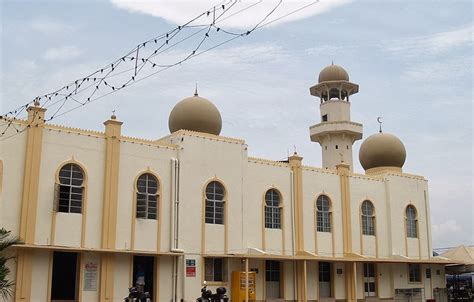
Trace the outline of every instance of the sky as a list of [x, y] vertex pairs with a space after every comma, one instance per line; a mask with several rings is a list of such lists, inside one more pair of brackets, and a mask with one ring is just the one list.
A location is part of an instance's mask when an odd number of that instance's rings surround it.
[[[382, 116], [384, 132], [396, 134], [405, 144], [407, 155], [404, 172], [425, 176], [429, 180], [433, 242], [434, 247], [449, 247], [461, 244], [474, 244], [473, 169], [473, 9], [471, 1], [392, 0], [388, 1], [322, 1], [225, 44], [108, 95], [104, 87], [99, 90], [105, 97], [55, 118], [52, 123], [88, 129], [103, 130], [102, 122], [109, 118], [113, 110], [123, 125], [123, 135], [156, 139], [168, 135], [168, 116], [174, 105], [182, 99], [192, 95], [197, 83], [199, 95], [212, 101], [220, 110], [224, 122], [221, 135], [244, 139], [249, 146], [249, 156], [280, 160], [296, 149], [306, 165], [321, 166], [321, 150], [319, 145], [310, 141], [308, 127], [319, 122], [319, 100], [309, 94], [309, 87], [316, 84], [319, 71], [333, 61], [347, 70], [351, 81], [360, 85], [360, 92], [351, 98], [351, 120], [364, 124], [364, 138], [378, 131], [377, 117]], [[98, 1], [17, 1], [1, 0], [0, 5], [1, 14], [0, 111], [4, 113], [30, 101], [36, 96], [50, 93], [119, 59], [139, 44], [171, 30], [221, 2], [203, 1]], [[259, 24], [264, 24], [311, 3], [306, 1], [286, 1], [264, 20], [278, 2], [239, 1], [216, 26], [223, 30], [212, 29], [199, 52], [235, 36], [224, 32], [243, 33]], [[187, 56], [201, 40], [205, 30], [160, 54], [158, 61], [169, 65]], [[358, 161], [359, 141], [354, 144], [354, 171], [364, 173]], [[180, 34], [185, 37], [201, 28], [185, 28]], [[192, 24], [207, 24], [212, 15], [203, 17]], [[74, 102], [69, 102], [61, 111], [74, 108]], [[121, 76], [117, 76], [109, 85], [118, 85]], [[142, 76], [153, 73], [151, 67], [143, 71]], [[153, 50], [150, 45], [142, 49], [143, 53]], [[57, 110], [51, 107], [46, 114], [50, 116]]]

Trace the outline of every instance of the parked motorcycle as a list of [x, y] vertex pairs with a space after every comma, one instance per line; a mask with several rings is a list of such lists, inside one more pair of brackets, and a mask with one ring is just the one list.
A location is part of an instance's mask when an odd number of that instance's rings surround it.
[[137, 287], [133, 287], [129, 288], [129, 293], [128, 297], [124, 298], [124, 301], [127, 302], [151, 302], [151, 297], [149, 293], [150, 292], [143, 292], [139, 291]]
[[226, 291], [225, 287], [220, 287], [216, 289], [216, 293], [212, 295], [212, 291], [207, 289], [207, 283], [208, 282], [204, 281], [204, 286], [201, 290], [201, 297], [197, 298], [195, 302], [228, 302], [229, 298], [225, 295]]

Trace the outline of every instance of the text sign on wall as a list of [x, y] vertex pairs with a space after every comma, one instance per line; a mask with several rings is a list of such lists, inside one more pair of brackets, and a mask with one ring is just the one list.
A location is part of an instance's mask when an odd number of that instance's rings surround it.
[[98, 262], [96, 261], [89, 261], [85, 263], [84, 278], [84, 291], [97, 291], [97, 280], [98, 266]]
[[196, 260], [194, 259], [186, 259], [186, 277], [195, 277], [196, 275]]

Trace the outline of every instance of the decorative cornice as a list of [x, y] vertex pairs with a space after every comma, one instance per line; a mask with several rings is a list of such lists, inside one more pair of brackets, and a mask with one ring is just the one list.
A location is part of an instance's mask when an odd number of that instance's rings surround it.
[[72, 127], [62, 125], [52, 124], [46, 123], [44, 127], [46, 128], [44, 129], [58, 130], [67, 132], [72, 133], [86, 135], [93, 135], [103, 137], [105, 137], [105, 132], [104, 132], [93, 130], [84, 129]]
[[232, 138], [223, 136], [200, 132], [193, 131], [181, 129], [169, 135], [159, 139], [158, 141], [161, 141], [176, 137], [183, 136], [189, 136], [202, 138], [219, 141], [237, 144], [241, 144], [241, 145], [245, 144], [245, 141], [241, 139]]
[[120, 142], [123, 142], [135, 144], [140, 144], [144, 145], [164, 148], [169, 149], [177, 149], [177, 145], [164, 142], [165, 141], [157, 140], [153, 140], [147, 139], [128, 136], [121, 136], [119, 139]]
[[334, 169], [327, 169], [318, 167], [308, 166], [304, 166], [303, 164], [302, 169], [304, 171], [308, 171], [322, 173], [337, 175], [337, 171]]
[[290, 164], [288, 162], [276, 161], [267, 159], [252, 157], [248, 157], [248, 162], [250, 162], [260, 164], [276, 166], [282, 167], [286, 167], [286, 168], [290, 167]]

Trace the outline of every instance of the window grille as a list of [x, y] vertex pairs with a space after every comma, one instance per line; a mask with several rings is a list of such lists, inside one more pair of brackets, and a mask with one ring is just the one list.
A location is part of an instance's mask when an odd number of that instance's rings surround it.
[[59, 212], [72, 213], [82, 213], [82, 208], [84, 188], [83, 186], [84, 178], [84, 174], [82, 169], [78, 165], [70, 163], [72, 164], [67, 164], [62, 167], [59, 172], [59, 184], [56, 185], [55, 190], [55, 210]]
[[137, 201], [136, 216], [137, 218], [152, 219], [157, 219], [158, 193], [159, 188], [159, 184], [157, 178], [153, 175], [149, 173], [145, 173], [140, 176], [137, 181], [136, 186], [136, 195]]
[[206, 190], [206, 197], [205, 220], [206, 223], [215, 224], [224, 224], [224, 198], [225, 192], [224, 188], [222, 184], [216, 181], [213, 181], [207, 185]]
[[281, 211], [280, 202], [281, 198], [279, 193], [276, 189], [271, 189], [266, 192], [265, 197], [265, 228], [277, 229], [281, 229]]
[[331, 232], [331, 221], [330, 202], [329, 198], [325, 195], [320, 195], [317, 200], [316, 204], [317, 208], [317, 231], [320, 232]]
[[266, 277], [265, 281], [269, 281], [276, 282], [280, 281], [280, 263], [279, 261], [267, 260], [265, 262], [265, 270], [266, 272], [265, 279]]
[[375, 221], [374, 208], [371, 202], [367, 200], [362, 203], [362, 229], [363, 235], [375, 235]]
[[420, 264], [409, 264], [409, 282], [421, 282], [421, 268]]
[[221, 282], [225, 281], [225, 260], [222, 258], [206, 258], [205, 261], [205, 279], [206, 281], [215, 282]]
[[331, 282], [331, 264], [328, 262], [319, 262], [319, 282]]
[[406, 209], [406, 227], [407, 237], [412, 238], [416, 238], [418, 237], [417, 228], [417, 212], [415, 207], [411, 205], [409, 205]]

